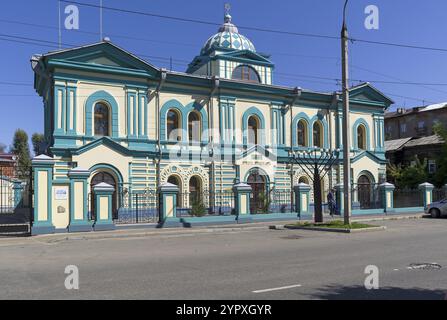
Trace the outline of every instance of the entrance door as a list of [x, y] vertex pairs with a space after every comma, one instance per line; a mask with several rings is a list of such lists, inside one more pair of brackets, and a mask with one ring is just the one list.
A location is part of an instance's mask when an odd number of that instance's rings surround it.
[[268, 195], [267, 191], [266, 178], [257, 171], [252, 172], [247, 179], [247, 184], [251, 186], [252, 190], [250, 202], [250, 211], [252, 214], [263, 213], [267, 213], [268, 208], [267, 207], [267, 199]]
[[363, 175], [359, 177], [358, 182], [358, 200], [360, 204], [360, 208], [363, 209], [367, 209], [371, 208], [371, 200], [372, 194], [371, 183], [370, 179], [367, 176]]
[[93, 177], [91, 181], [91, 211], [92, 219], [96, 221], [95, 212], [95, 198], [93, 190], [94, 186], [100, 183], [106, 183], [114, 187], [114, 192], [112, 196], [112, 218], [115, 220], [119, 219], [118, 218], [117, 201], [117, 185], [115, 180], [112, 175], [106, 172], [100, 172], [93, 176]]

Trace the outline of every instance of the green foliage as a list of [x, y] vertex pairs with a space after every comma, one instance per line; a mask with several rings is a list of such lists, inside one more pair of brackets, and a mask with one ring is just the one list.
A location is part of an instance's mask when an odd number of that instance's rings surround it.
[[195, 199], [192, 201], [191, 210], [191, 215], [199, 217], [204, 216], [206, 213], [206, 209], [201, 198], [199, 196], [199, 199]]
[[413, 165], [403, 167], [400, 165], [395, 165], [391, 164], [387, 166], [387, 181], [394, 183], [396, 187], [401, 189], [406, 188], [415, 189], [421, 183], [429, 181], [429, 176], [427, 170], [427, 160], [422, 161], [415, 155], [415, 164]]
[[437, 165], [437, 169], [436, 173], [434, 177], [434, 183], [439, 187], [447, 183], [447, 129], [439, 122], [433, 126], [435, 134], [442, 138], [444, 142], [442, 146], [441, 151], [436, 160]]
[[32, 142], [34, 155], [37, 156], [44, 153], [44, 150], [42, 150], [42, 145], [45, 141], [45, 138], [43, 134], [38, 133], [34, 133], [31, 138]]
[[31, 163], [31, 159], [27, 133], [21, 129], [17, 129], [15, 132], [12, 145], [11, 152], [18, 157], [18, 165], [17, 169], [19, 178], [25, 178], [28, 174], [30, 169]]

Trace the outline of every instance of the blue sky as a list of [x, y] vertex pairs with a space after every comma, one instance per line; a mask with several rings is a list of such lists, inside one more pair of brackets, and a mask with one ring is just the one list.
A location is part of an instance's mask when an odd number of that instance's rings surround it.
[[[10, 146], [14, 130], [19, 127], [24, 129], [30, 134], [43, 131], [42, 99], [35, 93], [32, 86], [33, 76], [29, 61], [32, 54], [54, 50], [51, 43], [27, 44], [5, 41], [5, 34], [54, 42], [58, 42], [58, 0], [17, 0], [3, 2], [0, 14], [0, 55], [2, 62], [2, 71], [0, 75], [0, 142]], [[236, 25], [338, 36], [340, 31], [343, 0], [287, 0], [271, 1], [249, 0], [196, 0], [192, 1], [176, 0], [131, 0], [127, 1], [104, 0], [104, 5], [114, 7], [221, 23], [223, 19], [224, 3], [228, 2], [232, 5], [231, 14]], [[447, 10], [447, 0], [418, 1], [398, 0], [351, 0], [348, 13], [349, 33], [353, 38], [447, 48], [444, 17]], [[120, 46], [135, 53], [153, 57], [145, 59], [160, 67], [169, 67], [169, 58], [173, 57], [173, 70], [183, 71], [209, 37], [217, 31], [217, 26], [181, 22], [104, 10], [104, 34]], [[240, 32], [252, 40], [258, 51], [271, 54], [271, 59], [276, 65], [274, 80], [275, 84], [301, 87], [318, 91], [332, 91], [341, 89], [337, 81], [321, 79], [317, 77], [336, 79], [340, 77], [340, 44], [338, 40], [312, 38], [266, 33], [240, 28]], [[365, 80], [446, 83], [447, 53], [376, 45], [355, 42], [350, 45], [350, 75], [352, 79]], [[402, 106], [410, 107], [426, 103], [447, 101], [447, 86], [431, 86], [373, 83], [379, 89], [395, 100], [395, 107]], [[70, 45], [78, 45], [96, 42], [99, 36], [99, 23], [99, 11], [95, 8], [80, 6], [80, 32], [64, 30], [62, 34], [62, 43]], [[380, 15], [380, 30], [368, 30], [364, 27], [365, 7], [371, 4], [378, 6]], [[99, 4], [99, 0], [78, 0], [85, 3]], [[13, 81], [16, 85], [4, 84]], [[62, 2], [62, 8], [69, 4]]]

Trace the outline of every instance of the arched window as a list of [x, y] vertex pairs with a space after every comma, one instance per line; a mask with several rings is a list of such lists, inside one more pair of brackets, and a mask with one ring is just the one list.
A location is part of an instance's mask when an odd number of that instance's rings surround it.
[[180, 135], [180, 117], [178, 111], [172, 109], [167, 112], [166, 123], [167, 136], [169, 140], [172, 140], [179, 141], [181, 136]]
[[254, 145], [258, 144], [259, 126], [259, 122], [260, 124], [259, 118], [256, 116], [253, 115], [248, 118], [248, 144], [253, 145]]
[[322, 148], [323, 146], [323, 129], [322, 125], [320, 121], [316, 121], [313, 125], [313, 146], [316, 147]]
[[249, 66], [244, 65], [240, 65], [234, 69], [232, 75], [232, 79], [234, 79], [252, 82], [260, 83], [260, 79], [255, 69]]
[[366, 150], [366, 130], [364, 125], [359, 125], [357, 128], [357, 145], [358, 149], [365, 150]]
[[189, 183], [190, 201], [190, 205], [192, 205], [202, 203], [203, 199], [201, 184], [201, 181], [199, 177], [195, 176], [193, 176], [192, 178], [191, 176]]
[[192, 142], [199, 142], [201, 139], [201, 118], [200, 114], [196, 111], [193, 111], [189, 113], [188, 118], [188, 133], [189, 141]]
[[109, 118], [110, 120], [109, 114], [109, 110], [108, 106], [103, 103], [96, 103], [94, 109], [94, 135], [97, 136], [110, 136], [110, 129]]
[[297, 140], [298, 146], [307, 146], [307, 124], [304, 120], [300, 120], [298, 123], [297, 128]]

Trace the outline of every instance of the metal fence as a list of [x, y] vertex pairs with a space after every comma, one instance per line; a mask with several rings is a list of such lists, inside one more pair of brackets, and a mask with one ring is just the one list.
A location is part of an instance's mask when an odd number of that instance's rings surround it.
[[13, 187], [14, 185], [10, 178], [1, 175], [1, 170], [0, 172], [0, 214], [9, 214], [14, 212], [14, 191]]
[[418, 207], [422, 207], [424, 206], [423, 197], [423, 193], [418, 189], [395, 189], [394, 192], [394, 208], [399, 208]]
[[205, 191], [203, 192], [185, 192], [177, 194], [177, 205], [176, 209], [178, 217], [196, 216], [225, 215], [229, 215], [234, 214], [234, 193], [231, 191], [218, 192], [214, 193], [214, 192]]
[[352, 208], [355, 209], [367, 210], [370, 209], [378, 209], [383, 207], [382, 202], [380, 189], [378, 184], [353, 184], [352, 187], [351, 194]]
[[158, 194], [154, 191], [143, 191], [141, 192], [119, 194], [118, 205], [114, 212], [113, 220], [117, 224], [149, 223], [154, 223], [158, 222]]
[[439, 201], [443, 200], [447, 198], [447, 189], [445, 188], [435, 188], [432, 193], [433, 201]]

